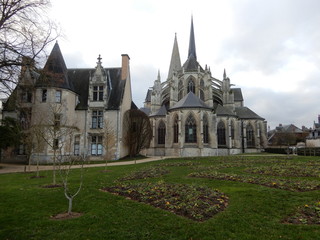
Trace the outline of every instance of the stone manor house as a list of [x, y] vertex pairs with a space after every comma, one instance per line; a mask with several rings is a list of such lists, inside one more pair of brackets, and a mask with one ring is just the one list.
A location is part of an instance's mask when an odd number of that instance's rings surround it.
[[[103, 68], [100, 55], [95, 68], [79, 69], [67, 68], [58, 43], [56, 43], [53, 48], [43, 69], [38, 71], [32, 63], [27, 61], [21, 72], [19, 83], [13, 93], [4, 105], [3, 117], [12, 117], [20, 120], [23, 130], [38, 129], [38, 132], [31, 130], [30, 134], [35, 135], [32, 140], [37, 145], [42, 145], [32, 150], [31, 161], [40, 155], [40, 162], [51, 162], [54, 154], [54, 149], [60, 149], [63, 155], [77, 155], [84, 154], [90, 156], [90, 160], [101, 159], [105, 157], [109, 159], [118, 159], [128, 155], [128, 148], [123, 141], [122, 120], [126, 111], [132, 108], [132, 101], [129, 56], [125, 54], [122, 55], [122, 66], [115, 68]], [[24, 157], [26, 144], [21, 144], [20, 148], [13, 154], [3, 157], [19, 159]], [[46, 137], [46, 141], [40, 140], [36, 142], [39, 133]], [[40, 132], [39, 128], [30, 128], [33, 126], [43, 126], [44, 131]]]
[[[98, 159], [118, 159], [128, 155], [128, 148], [124, 142], [123, 120], [125, 112], [136, 106], [132, 101], [129, 55], [122, 54], [122, 67], [106, 68], [102, 66], [102, 59], [99, 55], [95, 68], [67, 68], [58, 44], [56, 42], [42, 70], [37, 69], [32, 62], [25, 59], [26, 64], [22, 69], [18, 85], [3, 107], [3, 117], [12, 117], [19, 120], [23, 128], [27, 130], [32, 126], [40, 125], [48, 127], [44, 131], [47, 141], [37, 141], [31, 160], [37, 155], [41, 162], [50, 162], [54, 153], [54, 149], [60, 148], [63, 154], [79, 155], [83, 154], [88, 155], [91, 160]], [[172, 156], [203, 156], [236, 154], [244, 152], [261, 152], [267, 143], [266, 121], [244, 105], [241, 89], [232, 87], [230, 80], [224, 71], [222, 80], [213, 77], [209, 67], [203, 68], [197, 60], [193, 21], [191, 21], [191, 26], [188, 56], [187, 60], [181, 65], [177, 39], [175, 35], [168, 76], [166, 80], [162, 83], [159, 74], [153, 85], [147, 92], [146, 100], [142, 109], [150, 118], [153, 134], [150, 147], [142, 152], [149, 155]], [[22, 144], [15, 154], [4, 153], [2, 157], [15, 158], [24, 157], [26, 144]], [[31, 131], [30, 135], [38, 135]]]
[[192, 19], [191, 25], [188, 54], [188, 58], [182, 65], [181, 63], [177, 39], [175, 35], [168, 75], [166, 80], [162, 83], [159, 74], [152, 87], [147, 92], [144, 108], [141, 109], [149, 115], [153, 130], [153, 138], [150, 147], [147, 152], [151, 155], [188, 156], [200, 156], [223, 155], [254, 152], [259, 152], [264, 149], [267, 143], [267, 125], [265, 120], [250, 109], [244, 106], [244, 99], [240, 88], [233, 88], [224, 70], [222, 81], [212, 77], [210, 69], [206, 65], [204, 69], [197, 60], [193, 21]]

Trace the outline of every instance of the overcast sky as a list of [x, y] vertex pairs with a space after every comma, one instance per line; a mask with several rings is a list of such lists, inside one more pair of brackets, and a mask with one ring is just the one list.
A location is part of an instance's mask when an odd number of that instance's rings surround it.
[[68, 68], [96, 67], [97, 55], [101, 54], [103, 67], [121, 67], [121, 54], [128, 54], [131, 59], [130, 63], [133, 99], [138, 107], [142, 107], [148, 88], [152, 86], [160, 69], [161, 81], [166, 81], [175, 34], [176, 32], [182, 64], [187, 60], [191, 15], [193, 15], [197, 58], [203, 68], [206, 64], [211, 68], [212, 76], [221, 80], [224, 67], [232, 84], [243, 89], [244, 104], [266, 120], [271, 129], [280, 123], [300, 126], [312, 127], [320, 112], [320, 25], [320, 0], [196, 0], [90, 0], [52, 0], [52, 16], [59, 24], [63, 30], [65, 37], [58, 40]]

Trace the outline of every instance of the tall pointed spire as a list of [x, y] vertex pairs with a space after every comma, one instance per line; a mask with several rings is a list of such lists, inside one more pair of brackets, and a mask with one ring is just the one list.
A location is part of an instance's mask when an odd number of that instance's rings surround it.
[[193, 19], [193, 15], [191, 18], [191, 28], [190, 33], [189, 46], [188, 59], [192, 54], [196, 60], [197, 58], [196, 52], [195, 39], [194, 32]]
[[177, 39], [177, 35], [175, 33], [174, 43], [171, 58], [170, 66], [169, 68], [168, 79], [172, 78], [174, 72], [177, 71], [181, 70], [181, 63], [179, 51]]

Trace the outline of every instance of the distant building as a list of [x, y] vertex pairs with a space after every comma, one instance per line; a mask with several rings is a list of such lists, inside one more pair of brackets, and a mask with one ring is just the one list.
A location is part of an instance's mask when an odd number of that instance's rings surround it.
[[[126, 54], [122, 55], [122, 66], [115, 68], [103, 68], [100, 55], [95, 68], [87, 68], [83, 69], [66, 67], [59, 45], [56, 42], [43, 69], [38, 70], [31, 61], [26, 63], [22, 70], [18, 85], [8, 100], [4, 105], [3, 116], [18, 119], [23, 129], [29, 131], [36, 126], [47, 126], [45, 144], [41, 150], [33, 150], [33, 155], [39, 155], [41, 162], [51, 162], [54, 153], [52, 149], [60, 147], [63, 155], [68, 154], [75, 155], [86, 154], [91, 160], [100, 159], [118, 159], [128, 155], [128, 149], [123, 140], [122, 121], [125, 112], [131, 108], [132, 104], [131, 81], [130, 77], [129, 58]], [[3, 157], [8, 158], [25, 154], [25, 145], [21, 145], [19, 149]], [[72, 136], [61, 130], [56, 136], [52, 133], [56, 128], [63, 129], [74, 129]], [[105, 133], [108, 129], [112, 129], [107, 138]], [[105, 146], [107, 141], [111, 144], [107, 150]]]
[[227, 76], [226, 71], [224, 71], [222, 80], [213, 77], [210, 69], [207, 65], [203, 68], [199, 63], [197, 59], [193, 21], [192, 19], [191, 24], [188, 57], [184, 64], [181, 64], [177, 38], [175, 35], [168, 76], [162, 83], [159, 72], [153, 86], [147, 92], [144, 106], [141, 110], [148, 114], [153, 128], [153, 137], [150, 147], [147, 151], [149, 155], [199, 156], [225, 155], [242, 153], [259, 152], [263, 150], [267, 144], [267, 132], [265, 119], [244, 105], [244, 101], [241, 89], [232, 87], [230, 80]]
[[277, 146], [278, 147], [296, 146], [298, 142], [305, 142], [305, 138], [308, 136], [309, 132], [305, 129], [303, 130], [297, 127], [293, 124], [284, 125], [280, 124], [276, 128], [268, 132], [268, 142], [269, 146], [273, 147]]
[[318, 122], [316, 122], [314, 121], [313, 127], [308, 136], [306, 139], [306, 147], [320, 147], [320, 115], [318, 115]]

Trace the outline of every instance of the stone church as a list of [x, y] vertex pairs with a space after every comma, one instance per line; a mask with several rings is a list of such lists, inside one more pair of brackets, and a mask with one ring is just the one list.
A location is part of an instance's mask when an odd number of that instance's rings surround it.
[[102, 59], [99, 55], [95, 68], [67, 68], [58, 43], [56, 43], [51, 52], [43, 69], [37, 68], [31, 60], [25, 58], [25, 64], [22, 69], [18, 85], [4, 105], [3, 117], [11, 117], [16, 119], [20, 122], [23, 129], [30, 137], [29, 141], [35, 144], [28, 144], [28, 140], [21, 144], [18, 150], [5, 154], [1, 157], [18, 161], [26, 158], [26, 152], [31, 152], [31, 161], [38, 157], [42, 163], [51, 162], [55, 154], [54, 149], [58, 150], [63, 155], [84, 155], [89, 156], [90, 160], [117, 159], [128, 156], [128, 148], [123, 140], [124, 133], [122, 120], [125, 112], [135, 106], [132, 102], [131, 83], [129, 62], [130, 58], [126, 53], [121, 56], [122, 67], [106, 68], [102, 66]]
[[261, 117], [244, 105], [244, 101], [241, 89], [232, 87], [230, 80], [225, 71], [224, 71], [222, 80], [213, 77], [210, 70], [207, 65], [203, 68], [199, 63], [197, 57], [193, 21], [191, 19], [191, 25], [188, 54], [187, 60], [181, 65], [177, 36], [175, 36], [169, 69], [167, 79], [161, 83], [160, 73], [152, 86], [147, 92], [143, 110], [149, 117], [153, 128], [153, 136], [150, 147], [147, 151], [148, 155], [169, 156], [201, 156], [224, 155], [243, 153], [261, 152], [267, 143], [267, 131], [265, 119]]

